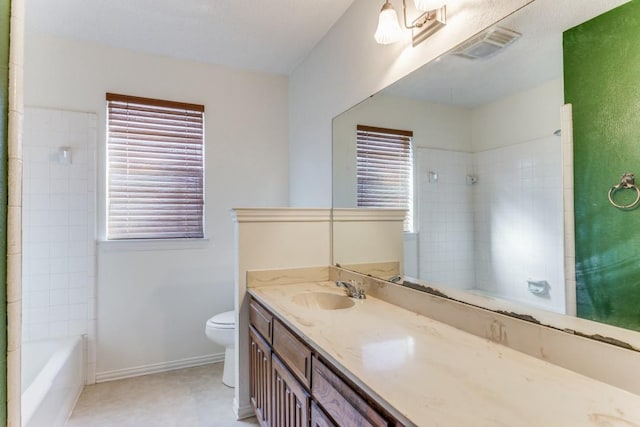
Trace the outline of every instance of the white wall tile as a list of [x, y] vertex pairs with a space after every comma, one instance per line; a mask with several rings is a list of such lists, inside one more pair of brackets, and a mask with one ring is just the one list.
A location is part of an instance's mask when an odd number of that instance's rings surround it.
[[70, 320], [69, 323], [69, 335], [82, 335], [87, 334], [87, 330], [88, 326], [87, 321], [83, 319], [79, 319], [81, 320]]
[[23, 331], [26, 331], [24, 339], [27, 340], [36, 340], [48, 338], [50, 337], [49, 332], [49, 325], [48, 321], [41, 323], [35, 323], [27, 324]]
[[88, 276], [85, 273], [79, 272], [69, 273], [69, 288], [87, 287]]
[[54, 289], [50, 291], [50, 304], [53, 306], [60, 306], [69, 304], [69, 289]]
[[88, 320], [88, 303], [87, 302], [80, 304], [69, 304], [68, 317], [71, 320], [82, 320], [80, 319]]
[[[24, 177], [23, 244], [24, 248], [23, 271], [24, 339], [36, 339], [86, 334], [92, 326], [95, 330], [95, 322], [90, 325], [88, 321], [89, 297], [95, 307], [95, 272], [89, 270], [95, 268], [95, 240], [95, 210], [90, 212], [91, 200], [95, 199], [96, 183], [95, 153], [97, 144], [96, 117], [92, 114], [34, 108], [28, 108], [25, 117], [25, 127], [30, 130], [24, 136]], [[65, 165], [58, 163], [58, 153], [61, 146], [72, 146], [72, 165]]]
[[69, 257], [69, 243], [65, 241], [49, 241], [49, 251], [52, 256], [65, 257]]
[[69, 265], [70, 261], [69, 257], [58, 257], [49, 259], [50, 265], [50, 274], [55, 275], [69, 273]]
[[63, 320], [61, 321], [54, 321], [50, 323], [49, 328], [49, 337], [53, 338], [60, 337], [65, 337], [69, 335], [69, 320]]
[[79, 288], [73, 288], [69, 289], [69, 298], [68, 302], [71, 304], [77, 304], [87, 302], [88, 298], [88, 289], [85, 287], [81, 287]]
[[[559, 214], [562, 210], [562, 167], [560, 139], [552, 136], [497, 149], [488, 150], [476, 156], [475, 167], [479, 178], [475, 203], [476, 215], [485, 223], [489, 221], [493, 227], [476, 227], [476, 251], [487, 255], [483, 258], [478, 258], [476, 264], [477, 278], [476, 287], [499, 296], [559, 311], [564, 311], [563, 230], [563, 218]], [[542, 298], [528, 292], [527, 283], [528, 279], [547, 280], [551, 287], [550, 297]], [[492, 269], [482, 268], [487, 258], [491, 259]]]
[[69, 304], [64, 304], [66, 305], [52, 306], [49, 307], [49, 321], [54, 322], [68, 320], [69, 318]]
[[25, 307], [30, 308], [38, 308], [47, 307], [50, 305], [49, 292], [48, 290], [42, 290], [36, 291], [23, 293]]
[[36, 308], [26, 309], [24, 315], [26, 317], [33, 323], [45, 323], [49, 322], [50, 316], [50, 311], [49, 307], [40, 307]]
[[87, 242], [78, 240], [73, 240], [68, 243], [69, 252], [70, 256], [76, 257], [77, 256], [85, 256], [89, 255]]
[[50, 279], [50, 289], [64, 289], [70, 287], [70, 277], [68, 273], [58, 273], [54, 274], [51, 274]]
[[[561, 311], [565, 305], [564, 294], [563, 241], [563, 218], [557, 213], [562, 211], [562, 170], [559, 140], [555, 136], [533, 141], [471, 154], [441, 150], [418, 148], [416, 158], [417, 201], [419, 224], [420, 278], [432, 283], [461, 288], [473, 287], [505, 297]], [[540, 298], [528, 292], [527, 279], [546, 280], [553, 286], [549, 299]], [[465, 178], [469, 173], [480, 178], [476, 184], [468, 185]], [[429, 172], [438, 173], [438, 182], [429, 182]]]

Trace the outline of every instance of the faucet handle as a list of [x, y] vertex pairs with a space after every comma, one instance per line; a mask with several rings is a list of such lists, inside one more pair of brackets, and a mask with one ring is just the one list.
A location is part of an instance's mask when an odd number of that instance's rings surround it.
[[352, 280], [350, 281], [354, 289], [353, 294], [352, 296], [357, 299], [366, 299], [366, 296], [365, 289], [363, 281], [356, 280]]

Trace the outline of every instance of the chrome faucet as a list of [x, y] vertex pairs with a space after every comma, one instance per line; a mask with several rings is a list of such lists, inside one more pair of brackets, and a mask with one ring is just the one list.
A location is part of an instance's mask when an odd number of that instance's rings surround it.
[[344, 288], [347, 295], [350, 297], [357, 299], [366, 299], [365, 290], [362, 282], [358, 282], [354, 280], [348, 282], [344, 281], [336, 281], [336, 286]]

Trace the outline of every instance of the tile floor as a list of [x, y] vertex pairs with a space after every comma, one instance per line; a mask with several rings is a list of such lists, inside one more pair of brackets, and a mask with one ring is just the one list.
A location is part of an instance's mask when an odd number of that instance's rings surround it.
[[66, 427], [210, 427], [253, 426], [258, 424], [255, 418], [236, 422], [232, 408], [233, 390], [221, 383], [223, 363], [218, 363], [157, 374], [85, 386]]

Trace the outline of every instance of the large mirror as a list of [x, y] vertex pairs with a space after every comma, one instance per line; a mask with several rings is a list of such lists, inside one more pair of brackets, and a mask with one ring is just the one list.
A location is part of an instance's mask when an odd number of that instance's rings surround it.
[[[520, 307], [519, 314], [540, 309], [565, 315], [578, 316], [640, 331], [640, 304], [627, 308], [614, 296], [599, 299], [594, 277], [605, 275], [592, 265], [580, 265], [580, 259], [593, 260], [599, 244], [585, 244], [585, 236], [598, 237], [598, 231], [584, 232], [591, 226], [578, 203], [593, 204], [616, 215], [628, 215], [634, 211], [614, 208], [607, 199], [607, 192], [627, 170], [610, 170], [603, 178], [607, 184], [593, 185], [597, 201], [579, 198], [584, 170], [584, 157], [576, 158], [576, 234], [579, 245], [574, 248], [573, 108], [564, 104], [580, 98], [580, 120], [586, 121], [584, 111], [590, 85], [576, 69], [585, 63], [570, 58], [590, 54], [588, 45], [595, 37], [605, 37], [619, 30], [614, 22], [630, 12], [621, 8], [638, 8], [638, 0], [583, 0], [579, 2], [536, 0], [514, 14], [413, 73], [336, 117], [333, 122], [333, 208], [386, 207], [385, 190], [396, 195], [406, 191], [406, 201], [409, 212], [405, 225], [403, 253], [389, 262], [400, 260], [398, 271], [376, 274], [369, 264], [351, 262], [348, 251], [334, 247], [334, 263], [362, 272], [399, 283], [425, 285], [447, 294], [468, 295], [468, 302], [505, 300]], [[620, 206], [633, 203], [634, 189], [614, 192]], [[596, 17], [605, 22], [574, 28]], [[616, 127], [614, 122], [600, 116], [598, 123]], [[640, 299], [640, 286], [628, 301]], [[595, 46], [591, 60], [600, 60]], [[407, 140], [411, 152], [401, 152]], [[334, 235], [334, 242], [343, 242], [347, 239]], [[576, 283], [576, 255], [580, 266]], [[573, 49], [567, 64], [566, 49]], [[613, 84], [603, 81], [604, 91]], [[617, 221], [626, 222], [628, 217], [620, 216]], [[596, 67], [591, 74], [605, 71]]]

